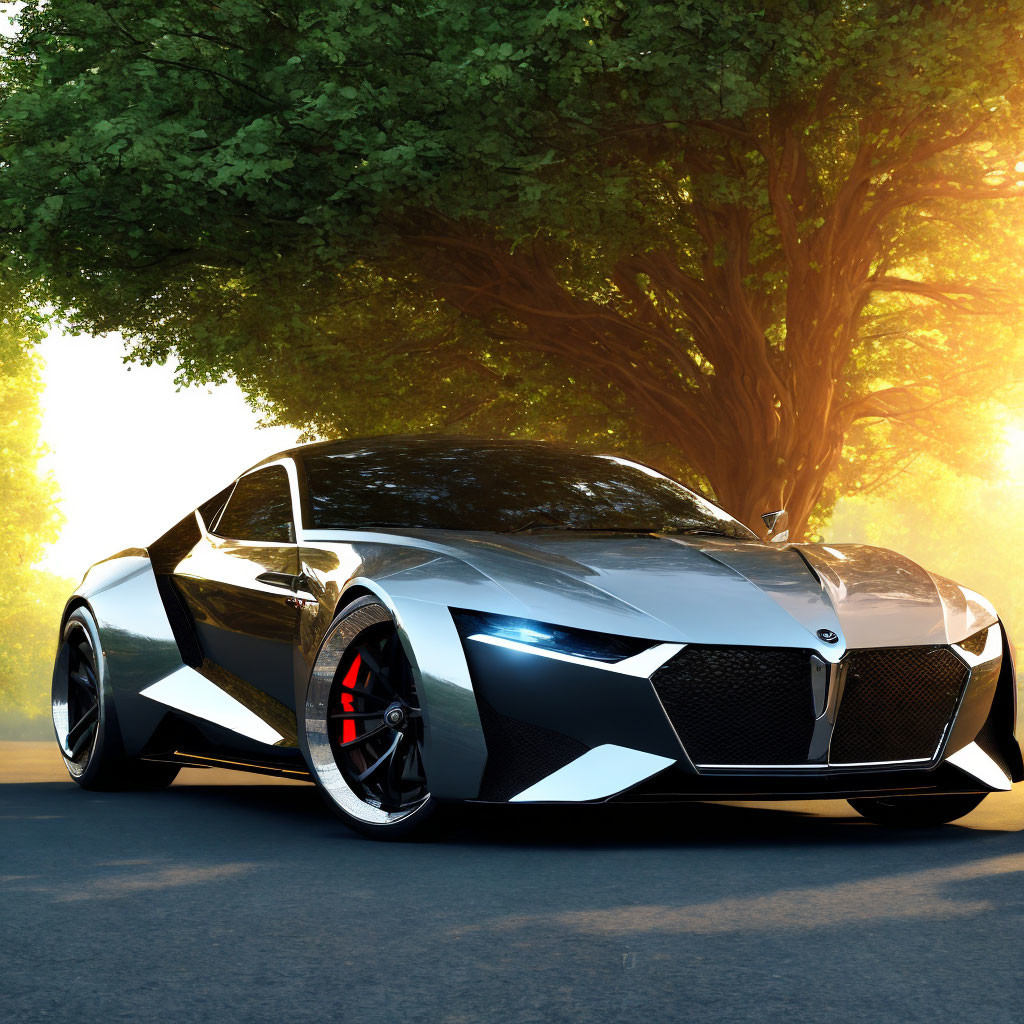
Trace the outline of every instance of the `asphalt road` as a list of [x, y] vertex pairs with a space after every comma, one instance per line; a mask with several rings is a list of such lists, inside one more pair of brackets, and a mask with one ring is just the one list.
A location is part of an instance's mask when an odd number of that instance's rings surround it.
[[993, 796], [959, 825], [919, 832], [890, 832], [859, 820], [842, 802], [701, 806], [622, 813], [605, 808], [545, 813], [518, 808], [471, 815], [443, 842], [417, 845], [374, 844], [349, 832], [326, 811], [311, 786], [217, 771], [186, 770], [168, 791], [152, 794], [89, 794], [70, 784], [49, 744], [3, 743], [0, 754], [0, 1021], [265, 1022], [691, 1021], [700, 1022], [1020, 1022], [1024, 1015], [1021, 963], [1024, 947], [1024, 791]]

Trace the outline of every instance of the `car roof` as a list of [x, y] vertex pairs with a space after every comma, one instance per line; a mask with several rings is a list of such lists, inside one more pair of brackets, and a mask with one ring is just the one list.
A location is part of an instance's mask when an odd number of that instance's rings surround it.
[[245, 471], [249, 471], [285, 458], [301, 458], [323, 454], [357, 454], [362, 451], [371, 451], [375, 452], [415, 448], [427, 453], [440, 452], [454, 448], [461, 448], [469, 451], [502, 448], [532, 448], [588, 455], [607, 454], [596, 450], [583, 449], [560, 443], [529, 439], [490, 438], [474, 436], [427, 434], [412, 435], [394, 434], [345, 439], [335, 439], [307, 443], [270, 455]]

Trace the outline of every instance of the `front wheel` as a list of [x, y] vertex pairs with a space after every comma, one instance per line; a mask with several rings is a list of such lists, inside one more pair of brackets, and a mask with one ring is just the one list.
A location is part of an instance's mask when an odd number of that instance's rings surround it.
[[376, 839], [422, 838], [437, 819], [437, 802], [429, 793], [423, 765], [423, 719], [412, 671], [392, 616], [384, 604], [372, 597], [362, 597], [345, 608], [333, 621], [320, 648], [309, 681], [302, 722], [314, 778], [330, 806], [353, 830]]
[[848, 801], [852, 808], [870, 821], [890, 827], [927, 827], [945, 824], [961, 818], [976, 808], [987, 794], [907, 796], [886, 798], [852, 799]]
[[54, 670], [51, 699], [53, 724], [59, 748], [70, 777], [84, 789], [108, 790], [129, 789], [156, 789], [171, 785], [180, 767], [172, 764], [148, 763], [125, 755], [116, 724], [114, 708], [107, 683], [96, 621], [87, 607], [81, 606], [74, 609], [67, 618]]

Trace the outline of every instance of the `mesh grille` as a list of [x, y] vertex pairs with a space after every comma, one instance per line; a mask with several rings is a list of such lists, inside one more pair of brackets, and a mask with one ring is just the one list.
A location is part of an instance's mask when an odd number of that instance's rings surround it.
[[922, 759], [933, 756], [953, 715], [969, 674], [967, 665], [945, 646], [852, 650], [846, 657], [847, 675], [830, 749], [830, 764]]
[[808, 650], [688, 645], [653, 675], [652, 682], [690, 758], [697, 764], [797, 764], [806, 762], [814, 723], [814, 711]]
[[478, 695], [478, 706], [488, 753], [480, 794], [482, 800], [506, 801], [587, 752], [588, 748], [585, 744], [552, 730], [500, 714]]

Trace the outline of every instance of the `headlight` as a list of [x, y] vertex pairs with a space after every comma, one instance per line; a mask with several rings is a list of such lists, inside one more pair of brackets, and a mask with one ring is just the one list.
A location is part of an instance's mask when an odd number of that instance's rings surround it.
[[527, 647], [590, 660], [614, 663], [633, 656], [655, 645], [656, 641], [611, 635], [582, 629], [570, 628], [519, 618], [453, 609], [452, 614], [463, 640], [478, 638], [494, 641], [505, 641], [508, 646]]
[[978, 656], [982, 655], [986, 648], [990, 630], [997, 627], [987, 627], [960, 641], [956, 645], [973, 655]]
[[996, 624], [995, 626], [989, 626], [952, 645], [980, 662], [988, 662], [1002, 654], [1002, 632]]

